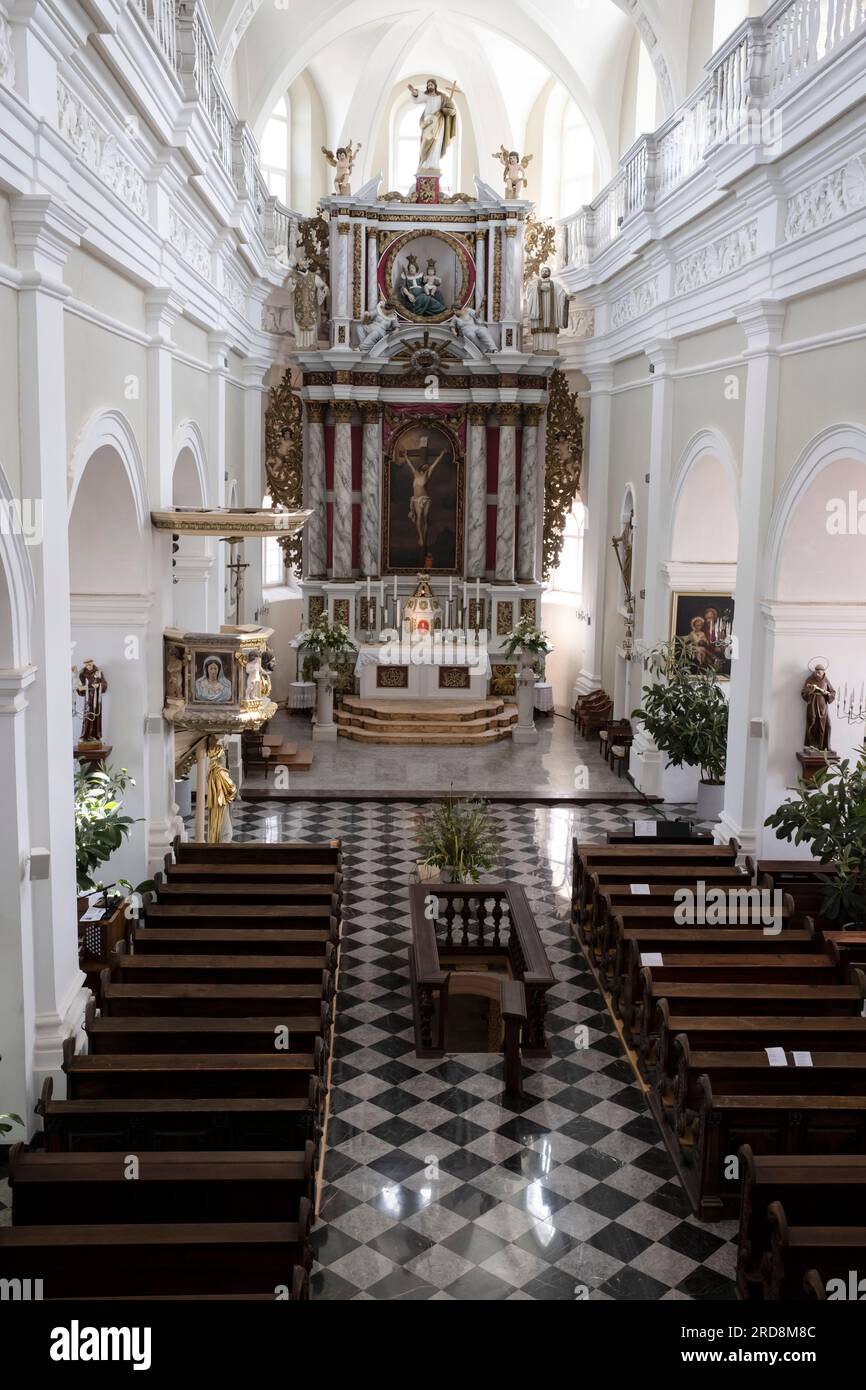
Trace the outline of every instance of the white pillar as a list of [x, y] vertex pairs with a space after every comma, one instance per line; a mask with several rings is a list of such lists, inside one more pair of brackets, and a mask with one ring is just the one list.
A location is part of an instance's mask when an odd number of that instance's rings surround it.
[[600, 689], [603, 681], [602, 662], [604, 627], [605, 583], [607, 561], [608, 481], [610, 462], [611, 418], [613, 371], [608, 365], [597, 369], [583, 369], [591, 388], [588, 428], [588, 445], [580, 490], [588, 511], [583, 550], [582, 605], [589, 618], [583, 629], [584, 637], [582, 665], [575, 682], [574, 697]]
[[[265, 491], [264, 448], [264, 422], [266, 386], [265, 377], [270, 365], [266, 360], [256, 358], [245, 361], [242, 371], [244, 387], [244, 443], [242, 505], [249, 507], [260, 507]], [[248, 566], [244, 574], [243, 622], [253, 622], [262, 602], [262, 543], [259, 537], [248, 537], [244, 543], [243, 559]]]
[[[215, 330], [208, 335], [209, 363], [210, 367], [208, 401], [208, 440], [209, 494], [213, 507], [227, 504], [226, 407], [226, 386], [231, 338], [224, 330]], [[226, 588], [229, 547], [221, 541], [216, 546], [214, 579], [210, 601], [210, 630], [217, 633], [226, 616]]]
[[535, 744], [538, 740], [538, 735], [534, 720], [534, 694], [536, 678], [530, 662], [524, 658], [519, 661], [517, 675], [517, 692], [518, 720], [512, 731], [512, 741], [517, 744]]
[[312, 731], [312, 738], [316, 741], [337, 741], [338, 729], [333, 719], [333, 695], [336, 678], [327, 661], [320, 667], [315, 676], [317, 687], [317, 710], [316, 721]]
[[335, 580], [350, 579], [352, 575], [352, 447], [351, 426], [353, 407], [350, 401], [337, 401], [334, 406], [335, 432], [333, 486], [333, 548], [332, 575]]
[[347, 217], [340, 216], [331, 225], [331, 235], [336, 227], [337, 241], [335, 262], [336, 270], [336, 283], [332, 285], [332, 347], [344, 349], [350, 348], [351, 288], [351, 255], [350, 251], [351, 235], [351, 225]]
[[304, 559], [304, 573], [307, 578], [325, 577], [327, 567], [326, 489], [324, 424], [325, 412], [325, 401], [306, 401], [305, 406], [306, 427], [305, 472], [305, 507], [313, 511], [304, 529], [302, 544]]
[[379, 296], [377, 275], [378, 263], [378, 250], [376, 230], [368, 227], [367, 234], [367, 307], [369, 311], [375, 310]]
[[734, 631], [734, 648], [731, 672], [725, 802], [717, 832], [718, 839], [736, 837], [745, 853], [760, 852], [768, 740], [750, 738], [750, 721], [765, 721], [769, 713], [765, 688], [767, 631], [759, 605], [767, 596], [763, 591], [765, 552], [772, 510], [779, 400], [780, 360], [778, 355], [785, 315], [785, 305], [759, 301], [738, 316], [748, 339], [744, 355], [747, 364]]
[[62, 385], [66, 379], [63, 305], [70, 292], [61, 279], [69, 250], [78, 244], [86, 226], [52, 197], [24, 195], [12, 201], [12, 219], [20, 278], [18, 293], [19, 418], [22, 500], [41, 501], [44, 542], [28, 549], [36, 586], [30, 657], [39, 674], [32, 684], [27, 724], [27, 780], [31, 845], [49, 851], [48, 877], [32, 882], [35, 1020], [33, 1030], [31, 1093], [38, 1091], [45, 1077], [52, 1074], [60, 1095], [66, 1094], [62, 1070], [62, 1042], [80, 1027], [87, 995], [78, 961], [72, 755], [67, 470], [68, 451]]
[[487, 521], [487, 424], [489, 409], [487, 405], [472, 403], [468, 408], [467, 508], [466, 563], [466, 578], [485, 578], [486, 564]]
[[500, 582], [512, 582], [514, 578], [515, 547], [516, 465], [516, 427], [519, 409], [516, 405], [500, 405], [498, 409], [499, 421], [499, 456], [498, 477], [495, 578]]
[[31, 1065], [36, 1010], [34, 978], [34, 926], [29, 875], [31, 842], [29, 822], [26, 735], [28, 692], [37, 674], [32, 666], [0, 670], [0, 784], [5, 790], [4, 824], [0, 842], [0, 950], [0, 1112], [19, 1114], [25, 1122], [25, 1130], [16, 1129], [10, 1136], [12, 1142], [29, 1137], [34, 1127], [33, 1111], [37, 1098]]
[[537, 582], [537, 564], [536, 541], [538, 530], [539, 492], [539, 423], [543, 407], [536, 405], [523, 406], [523, 420], [521, 458], [521, 476], [519, 498], [519, 529], [517, 551], [517, 574], [521, 582]]
[[363, 402], [360, 406], [363, 423], [363, 440], [360, 543], [360, 569], [363, 576], [375, 576], [379, 574], [380, 564], [380, 484], [382, 464], [381, 453], [381, 408], [378, 402]]
[[[487, 289], [486, 282], [485, 259], [486, 232], [480, 229], [475, 231], [475, 250], [476, 278], [474, 298], [474, 307], [480, 311], [484, 308]], [[482, 315], [485, 319], [489, 318], [489, 308]]]

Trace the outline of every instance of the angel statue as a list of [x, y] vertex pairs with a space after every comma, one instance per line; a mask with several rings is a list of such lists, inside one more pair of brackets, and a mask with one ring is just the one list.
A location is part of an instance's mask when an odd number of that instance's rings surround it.
[[395, 308], [387, 302], [380, 299], [374, 312], [367, 312], [362, 322], [363, 326], [359, 330], [359, 346], [362, 352], [368, 352], [376, 344], [396, 330], [398, 326], [398, 320]]
[[522, 191], [528, 184], [526, 173], [526, 168], [534, 156], [530, 154], [524, 155], [522, 160], [517, 150], [508, 151], [503, 144], [498, 153], [494, 153], [493, 157], [502, 163], [507, 199], [519, 199], [522, 195]]
[[353, 170], [354, 161], [362, 146], [360, 142], [355, 147], [350, 140], [347, 145], [338, 147], [335, 154], [322, 145], [322, 152], [331, 166], [336, 170], [334, 177], [334, 191], [336, 195], [346, 197], [351, 196], [350, 178]]
[[452, 334], [455, 338], [462, 339], [472, 343], [485, 353], [497, 351], [496, 344], [489, 330], [480, 318], [480, 311], [467, 305], [456, 311], [450, 322]]

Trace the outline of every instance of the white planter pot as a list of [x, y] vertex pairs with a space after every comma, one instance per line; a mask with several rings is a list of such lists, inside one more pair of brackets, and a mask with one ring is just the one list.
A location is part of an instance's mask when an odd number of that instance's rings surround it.
[[717, 820], [720, 816], [724, 806], [725, 783], [712, 783], [700, 781], [698, 786], [697, 797], [697, 820], [702, 821]]
[[[686, 803], [693, 803], [697, 800], [699, 780], [699, 768], [691, 766], [674, 767], [663, 765], [661, 779], [661, 794], [665, 802]], [[662, 754], [663, 763], [666, 757]]]

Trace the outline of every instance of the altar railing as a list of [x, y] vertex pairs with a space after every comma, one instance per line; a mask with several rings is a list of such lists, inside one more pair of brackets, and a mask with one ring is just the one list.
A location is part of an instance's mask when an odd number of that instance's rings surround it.
[[778, 138], [778, 108], [818, 67], [836, 58], [866, 25], [866, 0], [777, 0], [760, 19], [746, 19], [709, 60], [706, 78], [654, 133], [640, 137], [622, 159], [618, 173], [592, 202], [560, 221], [558, 228], [558, 268], [585, 266], [600, 256], [638, 213], [650, 211], [693, 176], [714, 151], [729, 143], [770, 142]]

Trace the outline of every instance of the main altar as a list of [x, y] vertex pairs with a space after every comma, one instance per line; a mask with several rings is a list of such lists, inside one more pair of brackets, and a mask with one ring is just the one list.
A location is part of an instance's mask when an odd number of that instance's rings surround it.
[[[359, 650], [353, 672], [357, 692], [380, 699], [469, 700], [516, 695], [517, 660], [502, 649], [522, 619], [540, 625], [546, 419], [559, 330], [567, 320], [568, 296], [539, 263], [526, 275], [525, 247], [534, 205], [521, 195], [525, 165], [506, 158], [503, 194], [476, 177], [473, 194], [444, 190], [437, 163], [448, 137], [449, 103], [431, 79], [425, 95], [413, 92], [421, 107], [421, 160], [413, 189], [389, 192], [378, 177], [350, 193], [351, 148], [337, 150], [335, 193], [321, 201], [317, 217], [292, 228], [286, 293], [295, 336], [283, 389], [299, 412], [279, 436], [270, 428], [269, 481], [284, 479], [302, 455], [302, 505], [309, 513], [301, 553], [304, 624], [341, 623]], [[422, 590], [433, 600], [428, 622], [412, 611]]]

